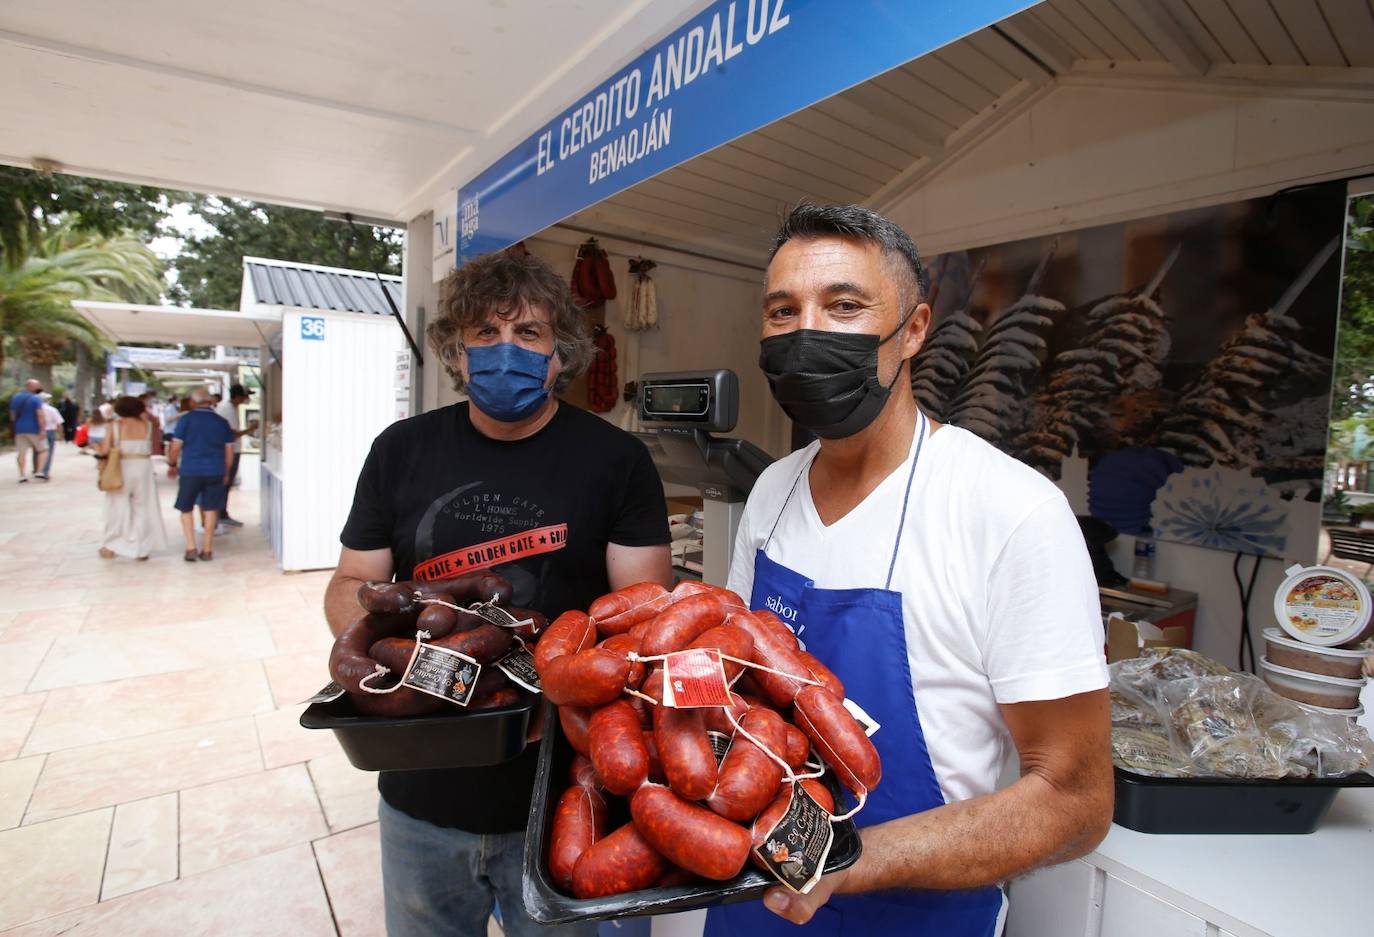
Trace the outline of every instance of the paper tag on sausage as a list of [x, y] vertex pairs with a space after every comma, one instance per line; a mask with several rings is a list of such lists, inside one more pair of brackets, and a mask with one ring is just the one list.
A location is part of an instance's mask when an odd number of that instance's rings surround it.
[[846, 697], [842, 702], [845, 708], [861, 726], [866, 736], [870, 737], [880, 729], [880, 725], [856, 703]]
[[506, 610], [490, 602], [473, 604], [468, 608], [487, 622], [500, 627], [513, 628], [532, 624], [532, 619], [518, 620]]
[[401, 684], [461, 706], [467, 706], [475, 689], [482, 665], [472, 658], [449, 649], [421, 643], [418, 652], [401, 680]]
[[806, 894], [821, 877], [834, 837], [831, 815], [813, 799], [801, 784], [793, 782], [791, 803], [778, 822], [754, 851], [770, 871], [784, 886], [797, 893]]
[[723, 761], [732, 744], [732, 738], [726, 734], [708, 729], [707, 736], [715, 757], [718, 768]]
[[510, 652], [494, 663], [503, 672], [515, 683], [537, 694], [542, 692], [539, 676], [535, 667], [531, 650], [522, 644], [517, 644]]
[[319, 703], [330, 703], [340, 698], [346, 693], [346, 689], [337, 682], [332, 680], [308, 699], [303, 701], [304, 706]]
[[731, 705], [731, 695], [718, 648], [698, 648], [668, 654], [664, 660], [663, 704], [677, 708], [725, 707]]

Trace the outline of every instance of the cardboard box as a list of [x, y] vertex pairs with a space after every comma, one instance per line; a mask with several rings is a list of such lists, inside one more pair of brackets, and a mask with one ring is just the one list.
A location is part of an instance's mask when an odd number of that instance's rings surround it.
[[1189, 646], [1189, 629], [1181, 625], [1171, 625], [1162, 628], [1144, 621], [1129, 621], [1119, 613], [1112, 613], [1107, 622], [1107, 657], [1109, 664], [1139, 656], [1143, 650], [1154, 647], [1185, 648]]

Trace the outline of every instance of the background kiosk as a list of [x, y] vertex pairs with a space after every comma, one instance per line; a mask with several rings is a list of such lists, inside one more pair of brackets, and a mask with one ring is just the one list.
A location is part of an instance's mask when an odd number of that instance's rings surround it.
[[649, 449], [664, 482], [697, 487], [703, 497], [703, 581], [718, 585], [726, 585], [735, 535], [748, 493], [764, 468], [774, 461], [771, 455], [743, 439], [712, 436], [734, 430], [738, 415], [739, 396], [738, 377], [729, 369], [706, 371], [645, 374], [640, 380], [637, 396], [638, 417], [646, 432], [637, 433]]

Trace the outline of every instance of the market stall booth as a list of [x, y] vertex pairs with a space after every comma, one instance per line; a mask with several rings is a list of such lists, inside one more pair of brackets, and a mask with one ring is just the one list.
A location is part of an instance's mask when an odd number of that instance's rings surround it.
[[[484, 172], [454, 182], [411, 227], [410, 261], [430, 256], [435, 281], [467, 257], [519, 241], [577, 279], [578, 263], [605, 251], [619, 290], [592, 311], [613, 342], [617, 387], [650, 372], [728, 367], [740, 375], [739, 435], [777, 457], [791, 449], [791, 427], [769, 397], [755, 366], [761, 283], [769, 239], [783, 209], [801, 199], [868, 204], [901, 223], [917, 240], [931, 273], [935, 326], [911, 389], [928, 412], [975, 432], [1055, 479], [1077, 512], [1112, 526], [1106, 557], [1122, 577], [1156, 581], [1188, 599], [1192, 647], [1231, 667], [1260, 668], [1247, 652], [1275, 622], [1269, 601], [1292, 561], [1315, 562], [1346, 199], [1374, 169], [1374, 58], [1359, 37], [1374, 38], [1374, 17], [1365, 3], [1175, 4], [1050, 0], [1020, 12], [977, 7], [959, 27], [938, 19], [915, 37], [876, 4], [837, 24], [812, 5], [790, 5], [756, 28], [726, 64], [733, 5], [715, 4], [581, 97]], [[1296, 914], [1280, 853], [1234, 847], [1234, 840], [1145, 834], [1117, 827], [1088, 859], [1013, 885], [1011, 933], [1026, 934], [1220, 933], [1258, 935], [1338, 932], [1359, 919], [1353, 896]], [[1369, 849], [1370, 790], [1341, 792], [1325, 827], [1302, 841], [1312, 860]], [[854, 34], [880, 23], [867, 75], [837, 67], [832, 85], [771, 56], [772, 43], [800, 62], [837, 45], [868, 48]], [[634, 405], [611, 398], [606, 417], [637, 429]], [[426, 407], [453, 399], [435, 376], [426, 375]], [[1123, 477], [1158, 472], [1144, 497]], [[422, 284], [411, 280], [411, 306], [433, 305]], [[1144, 523], [1111, 504], [1143, 501]], [[644, 317], [644, 282], [653, 282], [654, 316]]]
[[262, 415], [261, 513], [263, 528], [284, 571], [334, 567], [339, 556], [338, 535], [345, 521], [359, 470], [375, 435], [395, 420], [409, 415], [409, 350], [384, 291], [393, 292], [392, 303], [399, 299], [400, 277], [246, 257], [240, 307], [247, 313], [276, 316], [279, 323], [261, 336], [263, 400], [259, 403]]

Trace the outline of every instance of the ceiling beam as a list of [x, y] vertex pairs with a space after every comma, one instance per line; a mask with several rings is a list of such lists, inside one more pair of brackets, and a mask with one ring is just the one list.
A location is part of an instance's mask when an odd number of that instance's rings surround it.
[[988, 28], [1020, 48], [1056, 75], [1071, 70], [1076, 59], [1075, 53], [1052, 32], [1025, 12]]
[[179, 67], [6, 30], [0, 30], [0, 43], [98, 64], [114, 66], [273, 99], [447, 134], [456, 138], [458, 142], [467, 142], [477, 137], [477, 131], [471, 128], [416, 116], [373, 108], [209, 74]]
[[1144, 35], [1147, 39], [1159, 49], [1181, 75], [1199, 77], [1205, 75], [1211, 66], [1211, 62], [1183, 28], [1170, 15], [1159, 0], [1115, 0], [1115, 4]]

